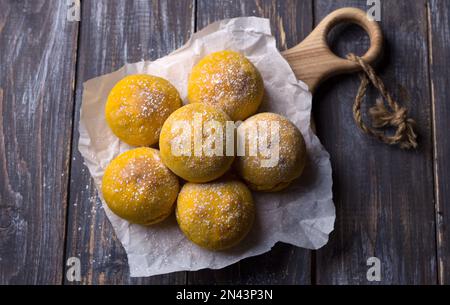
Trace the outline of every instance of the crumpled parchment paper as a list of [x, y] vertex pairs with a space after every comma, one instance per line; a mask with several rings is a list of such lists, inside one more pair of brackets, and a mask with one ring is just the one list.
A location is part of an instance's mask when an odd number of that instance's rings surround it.
[[[234, 263], [244, 258], [261, 254], [268, 251], [279, 241], [305, 248], [318, 249], [327, 243], [329, 234], [333, 229], [335, 218], [335, 210], [332, 199], [332, 177], [329, 156], [310, 128], [312, 97], [305, 84], [297, 80], [291, 68], [276, 48], [275, 40], [271, 33], [269, 20], [255, 17], [246, 17], [219, 21], [194, 34], [192, 38], [182, 47], [170, 54], [154, 61], [144, 61], [126, 65], [117, 71], [90, 80], [84, 83], [84, 88], [79, 126], [80, 135], [79, 149], [95, 182], [106, 213], [126, 251], [131, 277], [148, 276], [184, 270], [196, 270], [204, 268], [218, 269]], [[101, 180], [105, 169], [109, 162], [120, 153], [132, 148], [115, 137], [107, 125], [104, 115], [104, 109], [108, 94], [114, 85], [126, 75], [138, 73], [151, 74], [166, 78], [178, 89], [183, 100], [186, 104], [188, 76], [192, 67], [206, 54], [225, 49], [229, 49], [241, 52], [247, 56], [259, 70], [264, 80], [265, 90], [265, 98], [260, 111], [270, 111], [284, 115], [297, 125], [305, 138], [309, 159], [304, 174], [286, 190], [278, 193], [253, 193], [257, 209], [257, 214], [254, 227], [243, 242], [236, 247], [224, 252], [212, 252], [198, 247], [187, 239], [178, 228], [174, 214], [162, 223], [151, 227], [147, 227], [131, 224], [112, 213], [105, 204], [101, 194]]]

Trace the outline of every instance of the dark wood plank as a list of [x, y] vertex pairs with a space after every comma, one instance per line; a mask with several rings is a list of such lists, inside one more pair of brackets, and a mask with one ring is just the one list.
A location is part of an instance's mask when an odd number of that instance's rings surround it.
[[63, 259], [67, 198], [68, 175], [70, 155], [72, 122], [74, 69], [76, 58], [76, 51], [78, 23], [66, 21], [67, 11], [66, 1], [16, 1], [0, 0], [0, 178], [0, 284], [57, 284], [63, 281]]
[[[310, 273], [311, 251], [298, 248], [288, 245], [279, 243], [269, 252], [259, 256], [246, 259], [233, 265], [220, 270], [204, 270], [188, 273], [188, 283], [193, 284], [228, 283], [253, 284], [305, 284], [310, 283]], [[273, 31], [277, 38], [278, 47], [282, 50], [295, 45], [300, 41], [311, 31], [312, 23], [312, 2], [308, 0], [304, 1], [284, 0], [273, 1], [269, 0], [259, 1], [217, 1], [199, 0], [197, 8], [197, 27], [200, 29], [212, 22], [222, 19], [243, 16], [258, 16], [270, 18]]]
[[[165, 55], [183, 44], [193, 32], [194, 1], [131, 1], [87, 0], [82, 2], [82, 16], [76, 91], [76, 110], [75, 122], [79, 121], [79, 109], [81, 102], [83, 82], [93, 77], [114, 71], [127, 62], [134, 62], [142, 59], [151, 60]], [[71, 169], [70, 197], [67, 251], [67, 257], [79, 257], [82, 265], [82, 283], [96, 284], [149, 283], [159, 283], [170, 284], [185, 283], [185, 272], [147, 278], [130, 278], [125, 251], [116, 237], [97, 197], [95, 187], [85, 166], [77, 148], [79, 136], [76, 123], [73, 144], [73, 157]]]
[[[370, 284], [366, 277], [368, 268], [366, 264], [369, 257], [378, 257], [381, 262], [381, 284], [436, 284], [436, 258], [431, 127], [430, 97], [427, 43], [427, 16], [425, 0], [417, 1], [381, 1], [381, 24], [386, 40], [384, 60], [380, 63], [379, 71], [387, 86], [401, 102], [409, 108], [411, 116], [416, 119], [418, 132], [420, 136], [420, 148], [416, 151], [405, 151], [384, 145], [361, 133], [353, 121], [351, 108], [359, 81], [357, 76], [334, 78], [319, 88], [314, 100], [314, 111], [319, 136], [330, 153], [334, 172], [334, 198], [337, 210], [337, 222], [329, 244], [317, 252], [316, 280], [318, 284]], [[360, 31], [349, 30], [338, 39], [333, 39], [336, 50], [342, 55], [355, 50], [362, 54], [368, 45], [367, 39], [361, 39]], [[365, 1], [347, 0], [343, 1], [315, 0], [315, 24], [333, 10], [346, 5], [367, 9]], [[373, 103], [377, 95], [372, 91], [368, 99]]]
[[450, 152], [450, 140], [448, 134], [450, 127], [450, 106], [448, 100], [448, 91], [450, 87], [450, 57], [448, 46], [450, 39], [450, 1], [431, 0], [429, 7], [429, 20], [431, 51], [430, 62], [431, 66], [432, 100], [434, 123], [433, 127], [434, 135], [433, 139], [434, 145], [435, 193], [437, 212], [436, 216], [437, 226], [437, 235], [439, 283], [444, 284], [450, 284], [450, 183], [450, 164], [449, 160]]

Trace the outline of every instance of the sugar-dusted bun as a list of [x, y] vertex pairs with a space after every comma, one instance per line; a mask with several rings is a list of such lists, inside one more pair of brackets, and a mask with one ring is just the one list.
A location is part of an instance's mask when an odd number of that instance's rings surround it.
[[[291, 182], [302, 174], [306, 161], [306, 146], [302, 134], [295, 125], [286, 118], [280, 115], [272, 113], [260, 113], [249, 118], [240, 125], [238, 131], [239, 137], [245, 137], [239, 141], [245, 144], [245, 156], [237, 156], [236, 165], [237, 170], [240, 175], [247, 183], [251, 189], [258, 191], [268, 191], [273, 192], [281, 190], [287, 187]], [[267, 140], [271, 145], [271, 149], [278, 149], [278, 157], [273, 150], [272, 156], [264, 155], [259, 149], [256, 154], [251, 155], [249, 148], [249, 144], [258, 142], [262, 139], [250, 137], [261, 137], [262, 135], [267, 136]], [[270, 143], [272, 128], [276, 128], [274, 124], [278, 125], [279, 131], [279, 146], [274, 143]], [[261, 133], [261, 126], [267, 126], [268, 129], [266, 133]], [[272, 157], [275, 162], [266, 162]], [[250, 132], [258, 130], [258, 133]]]
[[256, 68], [245, 56], [240, 53], [228, 50], [212, 53], [203, 58], [192, 70], [188, 82], [188, 99], [190, 103], [206, 103], [220, 108], [226, 112], [234, 121], [243, 120], [255, 113], [261, 104], [264, 92], [264, 86], [262, 78], [259, 72]]
[[179, 185], [178, 178], [162, 163], [158, 150], [150, 148], [143, 147], [127, 151], [121, 154], [113, 160], [111, 162], [106, 169], [102, 182], [102, 190], [103, 196], [109, 208], [118, 216], [130, 222], [145, 225], [153, 224], [161, 221], [167, 217], [173, 211], [173, 207], [179, 190]]
[[135, 146], [149, 146], [158, 142], [160, 130], [164, 122], [170, 114], [181, 106], [182, 102], [176, 89], [167, 80], [155, 76], [138, 74], [125, 77], [116, 84], [111, 91], [108, 97], [105, 109], [106, 120], [111, 129], [116, 136], [127, 144]]
[[183, 232], [191, 241], [200, 246], [210, 250], [223, 250], [234, 246], [240, 242], [247, 234], [251, 230], [255, 215], [255, 208], [250, 190], [241, 182], [237, 180], [220, 180], [218, 181], [201, 184], [189, 183], [185, 184], [180, 192], [177, 202], [176, 213], [177, 220], [180, 227]]
[[[234, 152], [229, 156], [227, 156], [226, 147], [226, 123], [230, 119], [224, 112], [209, 105], [197, 103], [186, 105], [177, 110], [167, 119], [162, 128], [159, 145], [163, 162], [176, 174], [180, 177], [191, 182], [207, 182], [220, 177], [230, 168], [234, 159]], [[197, 151], [194, 144], [196, 132], [200, 132], [200, 145], [211, 143], [211, 139], [216, 139], [216, 136], [220, 141], [219, 148], [223, 154], [213, 152], [208, 154], [204, 149]], [[214, 122], [218, 124], [222, 131], [217, 130], [216, 133], [207, 134], [205, 127], [201, 132], [200, 126], [196, 126], [196, 118], [198, 118], [198, 123], [204, 127], [209, 123]], [[178, 125], [185, 122], [190, 131], [184, 129], [185, 125]], [[187, 149], [186, 153], [183, 152]]]

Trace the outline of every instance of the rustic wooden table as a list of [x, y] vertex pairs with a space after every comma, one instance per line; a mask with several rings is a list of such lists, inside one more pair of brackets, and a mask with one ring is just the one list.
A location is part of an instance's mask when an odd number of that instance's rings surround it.
[[[81, 0], [81, 22], [67, 21], [68, 4], [62, 0], [0, 0], [0, 283], [69, 283], [65, 276], [65, 264], [68, 257], [79, 257], [81, 261], [81, 283], [190, 284], [214, 283], [276, 284], [367, 284], [367, 258], [374, 256], [381, 260], [381, 283], [420, 284], [450, 283], [450, 163], [446, 158], [449, 154], [450, 105], [445, 97], [450, 87], [450, 0], [381, 1], [381, 24], [386, 40], [385, 54], [378, 70], [391, 91], [410, 111], [411, 116], [416, 119], [421, 146], [415, 151], [404, 151], [384, 145], [362, 134], [353, 122], [351, 106], [359, 82], [356, 75], [330, 79], [319, 88], [314, 98], [314, 116], [319, 137], [331, 155], [334, 177], [334, 199], [337, 210], [336, 226], [329, 243], [317, 252], [278, 243], [269, 253], [244, 260], [221, 270], [203, 270], [196, 272], [181, 272], [146, 278], [130, 278], [125, 253], [99, 203], [94, 185], [77, 149], [79, 112], [84, 81], [115, 70], [127, 62], [156, 59], [179, 47], [197, 30], [214, 21], [230, 17], [254, 15], [270, 18], [281, 51], [301, 41], [322, 18], [337, 7], [351, 6], [367, 9], [366, 0], [250, 0], [246, 1], [176, 0], [171, 1]], [[330, 38], [336, 52], [342, 55], [355, 50], [362, 54], [369, 43], [362, 31], [354, 27], [341, 27]], [[369, 97], [372, 102], [377, 93], [371, 92]]]

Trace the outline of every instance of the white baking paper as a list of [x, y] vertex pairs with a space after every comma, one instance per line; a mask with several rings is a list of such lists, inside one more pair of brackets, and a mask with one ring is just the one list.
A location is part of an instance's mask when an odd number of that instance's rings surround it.
[[[327, 243], [329, 234], [333, 229], [335, 218], [335, 210], [332, 199], [332, 177], [329, 156], [310, 128], [312, 97], [305, 84], [297, 80], [291, 68], [276, 48], [275, 40], [271, 33], [269, 20], [255, 17], [246, 17], [225, 20], [214, 23], [197, 33], [183, 46], [169, 55], [151, 62], [145, 61], [126, 65], [117, 71], [90, 80], [84, 83], [84, 88], [79, 126], [80, 138], [78, 147], [95, 182], [106, 213], [126, 251], [132, 277], [148, 276], [186, 270], [196, 270], [205, 268], [218, 269], [234, 263], [244, 258], [261, 254], [268, 251], [279, 241], [310, 249], [319, 249]], [[265, 98], [260, 111], [270, 111], [284, 115], [297, 125], [304, 136], [308, 150], [309, 162], [302, 177], [294, 182], [287, 190], [277, 193], [254, 193], [257, 210], [255, 225], [244, 241], [236, 247], [224, 252], [212, 252], [201, 248], [187, 240], [178, 227], [174, 215], [159, 225], [145, 227], [129, 223], [113, 214], [106, 205], [101, 195], [101, 182], [104, 171], [109, 162], [120, 153], [131, 148], [113, 135], [105, 120], [104, 109], [108, 94], [114, 85], [126, 75], [138, 73], [157, 75], [170, 81], [178, 90], [185, 104], [187, 93], [187, 79], [192, 67], [206, 54], [225, 49], [229, 49], [241, 52], [250, 59], [260, 72], [264, 80], [265, 90]]]

